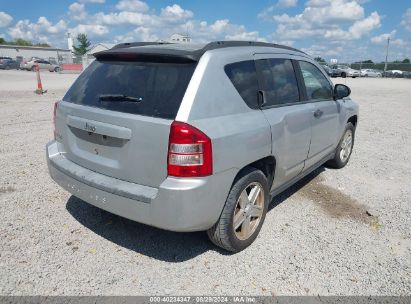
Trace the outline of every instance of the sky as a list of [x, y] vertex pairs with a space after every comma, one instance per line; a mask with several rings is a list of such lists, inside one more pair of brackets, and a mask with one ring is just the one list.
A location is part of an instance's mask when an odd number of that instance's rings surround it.
[[328, 60], [334, 58], [342, 62], [350, 62], [369, 59], [378, 62], [384, 61], [387, 38], [390, 37], [390, 50], [389, 59], [394, 60], [411, 58], [411, 0], [280, 0], [218, 0], [198, 1], [178, 0], [173, 1], [159, 0], [153, 1], [131, 0], [0, 0], [0, 37], [9, 40], [21, 38], [37, 43], [47, 43], [56, 47], [67, 48], [67, 31], [75, 36], [79, 33], [86, 33], [93, 45], [100, 42], [113, 43], [136, 41], [155, 41], [160, 39], [167, 40], [173, 33], [189, 34], [194, 42], [204, 42], [218, 40], [256, 40], [284, 44], [300, 49], [313, 56], [320, 56]]

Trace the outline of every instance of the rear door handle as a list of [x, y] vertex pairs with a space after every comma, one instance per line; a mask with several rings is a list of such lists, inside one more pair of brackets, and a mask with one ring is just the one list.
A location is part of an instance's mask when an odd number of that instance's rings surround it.
[[323, 111], [322, 111], [318, 109], [313, 113], [313, 114], [315, 118], [319, 118], [323, 115]]

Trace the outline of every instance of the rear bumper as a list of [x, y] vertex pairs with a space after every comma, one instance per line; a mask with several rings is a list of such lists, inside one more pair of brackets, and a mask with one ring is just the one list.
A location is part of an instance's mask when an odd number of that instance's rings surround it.
[[234, 169], [230, 170], [204, 178], [186, 179], [167, 177], [161, 185], [157, 188], [140, 185], [121, 180], [97, 173], [75, 164], [65, 157], [64, 153], [59, 152], [59, 142], [53, 141], [47, 144], [46, 150], [48, 167], [51, 176], [60, 186], [77, 197], [95, 206], [110, 212], [135, 221], [160, 228], [173, 231], [199, 231], [209, 229], [219, 218], [233, 180], [238, 171]]

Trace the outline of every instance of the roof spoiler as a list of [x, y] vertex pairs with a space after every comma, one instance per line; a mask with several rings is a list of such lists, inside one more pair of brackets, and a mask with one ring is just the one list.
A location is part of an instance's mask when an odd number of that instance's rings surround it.
[[95, 58], [99, 61], [131, 61], [138, 62], [173, 63], [193, 63], [198, 61], [194, 56], [184, 53], [175, 52], [171, 53], [167, 53], [154, 49], [145, 50], [137, 51], [133, 50], [132, 52], [127, 50], [127, 48], [119, 48], [118, 50], [114, 49], [106, 51], [99, 52], [94, 54]]
[[131, 43], [122, 43], [118, 44], [111, 48], [111, 49], [115, 49], [126, 48], [144, 46], [153, 45], [157, 45], [172, 44], [168, 42], [133, 42]]
[[[174, 45], [173, 43], [163, 42], [139, 42], [118, 44], [111, 49], [99, 52], [94, 54], [97, 60], [132, 61], [137, 61], [173, 63], [181, 63], [198, 62], [203, 54], [208, 51], [218, 49], [234, 47], [256, 46], [257, 47], [268, 47], [282, 49], [306, 54], [304, 52], [288, 46], [262, 42], [250, 41], [217, 41], [215, 42], [211, 42], [196, 50], [185, 50], [174, 47], [166, 48], [167, 45]], [[155, 47], [158, 45], [165, 45], [164, 47]]]

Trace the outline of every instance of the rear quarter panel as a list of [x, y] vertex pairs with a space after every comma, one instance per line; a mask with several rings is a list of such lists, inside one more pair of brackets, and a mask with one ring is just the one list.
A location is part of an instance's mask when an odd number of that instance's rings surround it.
[[224, 66], [233, 62], [253, 60], [252, 51], [237, 53], [228, 48], [205, 53], [200, 61], [189, 85], [176, 119], [180, 121], [185, 121], [200, 129], [212, 139], [213, 149], [213, 172], [217, 173], [234, 168], [238, 171], [248, 164], [271, 154], [271, 133], [269, 125], [261, 110], [254, 110], [248, 107], [229, 79], [224, 70]]

